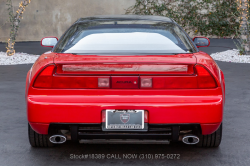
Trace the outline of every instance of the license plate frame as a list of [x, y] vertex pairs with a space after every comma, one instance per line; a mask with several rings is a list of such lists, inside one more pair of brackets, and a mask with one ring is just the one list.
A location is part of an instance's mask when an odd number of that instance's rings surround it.
[[103, 125], [103, 130], [106, 131], [146, 131], [147, 129], [147, 123], [145, 126], [144, 118], [144, 114], [145, 110], [122, 110], [108, 109], [106, 110], [105, 111], [105, 119], [106, 119]]

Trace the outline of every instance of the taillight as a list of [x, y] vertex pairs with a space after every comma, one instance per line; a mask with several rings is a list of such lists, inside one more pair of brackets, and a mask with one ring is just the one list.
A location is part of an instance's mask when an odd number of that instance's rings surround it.
[[214, 78], [207, 69], [200, 65], [196, 65], [195, 67], [197, 71], [198, 77], [197, 75], [198, 84], [198, 88], [213, 88], [217, 87], [217, 85]]
[[215, 79], [212, 75], [206, 68], [201, 65], [197, 65], [193, 66], [193, 69], [188, 69], [191, 71], [197, 71], [191, 74], [181, 75], [170, 75], [160, 76], [155, 75], [143, 76], [144, 75], [136, 76], [125, 75], [121, 76], [97, 76], [74, 74], [66, 74], [55, 71], [56, 65], [49, 65], [44, 68], [38, 76], [33, 84], [35, 88], [62, 89], [105, 89], [109, 88], [114, 89], [157, 89], [197, 89], [216, 88], [217, 86]]
[[193, 89], [198, 88], [197, 84], [197, 80], [196, 76], [153, 76], [151, 79], [147, 77], [143, 77], [142, 75], [141, 80], [141, 88], [145, 88], [160, 89]]
[[141, 88], [163, 89], [199, 89], [216, 88], [217, 86], [216, 82], [214, 78], [208, 70], [204, 67], [200, 65], [195, 65], [196, 70], [196, 74], [198, 75], [184, 76], [151, 76], [153, 77], [145, 76], [141, 76], [140, 79], [141, 84]]
[[78, 76], [55, 76], [53, 77], [53, 81], [52, 88], [58, 89], [56, 88], [65, 89], [83, 89], [87, 88], [92, 89], [98, 88], [98, 77], [94, 77], [88, 76], [84, 77]]
[[48, 66], [44, 69], [42, 71], [38, 76], [35, 81], [34, 86], [34, 87], [39, 88], [52, 88], [53, 78], [53, 74], [55, 66], [54, 65], [50, 65]]
[[36, 88], [46, 88], [65, 89], [76, 89], [87, 88], [91, 89], [100, 88], [109, 88], [110, 85], [109, 82], [110, 77], [96, 76], [68, 76], [54, 75], [54, 71], [55, 67], [54, 65], [50, 65], [43, 69], [42, 71], [38, 76], [35, 81], [34, 86]]

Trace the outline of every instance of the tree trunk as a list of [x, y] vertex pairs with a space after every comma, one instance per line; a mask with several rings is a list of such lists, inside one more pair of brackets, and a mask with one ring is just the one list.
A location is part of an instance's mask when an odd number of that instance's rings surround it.
[[249, 0], [243, 0], [239, 1], [240, 4], [239, 5], [241, 13], [240, 26], [240, 37], [243, 41], [242, 44], [244, 48], [247, 55], [250, 55], [250, 50], [249, 33], [248, 16], [248, 4]]
[[[7, 44], [8, 44], [7, 47], [7, 55], [10, 56], [14, 55], [15, 53], [14, 46], [18, 30], [20, 22], [21, 18], [22, 20], [22, 15], [25, 10], [25, 7], [27, 7], [31, 0], [23, 0], [25, 1], [21, 1], [21, 2], [19, 5], [18, 11], [17, 9], [16, 14], [12, 13], [12, 15], [10, 15], [11, 29], [10, 33], [10, 37]], [[12, 7], [12, 4], [11, 5]]]

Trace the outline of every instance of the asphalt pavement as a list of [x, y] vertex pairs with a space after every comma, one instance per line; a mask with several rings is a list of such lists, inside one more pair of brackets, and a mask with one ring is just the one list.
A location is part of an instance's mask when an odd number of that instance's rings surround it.
[[[209, 54], [216, 52], [225, 51], [229, 49], [233, 49], [236, 48], [234, 42], [238, 42], [237, 41], [236, 39], [210, 39], [211, 43], [209, 47], [207, 48], [202, 48], [201, 50], [206, 52]], [[15, 45], [15, 51], [18, 52], [23, 52], [25, 53], [39, 55], [47, 51], [49, 51], [52, 49], [48, 47], [42, 47], [40, 43], [41, 42], [17, 42]], [[6, 48], [7, 44], [5, 43], [0, 43], [0, 51], [6, 51]]]
[[[43, 166], [56, 165], [60, 166], [69, 165], [142, 165], [146, 166], [150, 165], [166, 165], [170, 166], [175, 165], [206, 166], [223, 165], [249, 165], [250, 161], [249, 155], [250, 153], [250, 145], [249, 141], [250, 135], [250, 113], [249, 109], [250, 103], [250, 79], [249, 75], [250, 71], [250, 64], [243, 64], [222, 62], [216, 61], [225, 74], [226, 87], [226, 103], [224, 111], [223, 130], [223, 136], [221, 146], [217, 148], [200, 148], [193, 146], [189, 146], [182, 143], [175, 143], [168, 145], [138, 145], [106, 144], [102, 145], [92, 144], [77, 144], [69, 142], [53, 148], [33, 148], [29, 145], [28, 136], [25, 99], [24, 97], [25, 91], [25, 80], [27, 72], [30, 68], [32, 64], [26, 65], [14, 65], [0, 66], [0, 159], [0, 166], [17, 165], [22, 166], [32, 166], [36, 165]], [[211, 47], [206, 49], [208, 53], [223, 51], [225, 48], [220, 46], [235, 48], [232, 41], [228, 39], [216, 39], [211, 41]], [[18, 49], [23, 50], [28, 53], [40, 54], [42, 50], [37, 42], [30, 42], [24, 45], [24, 50], [21, 45]], [[82, 155], [102, 154], [111, 158], [107, 159], [92, 159], [88, 157], [88, 159], [72, 159], [72, 155]], [[158, 154], [178, 154], [179, 159], [157, 159], [154, 157]], [[137, 158], [123, 158], [128, 154], [134, 154]], [[140, 154], [144, 154], [144, 159], [138, 159]], [[154, 159], [148, 159], [153, 157]]]
[[[52, 49], [49, 47], [42, 47], [40, 43], [41, 42], [16, 42], [16, 44], [14, 46], [16, 52], [21, 52], [31, 54], [37, 55], [41, 55], [43, 53], [47, 51], [49, 51]], [[4, 52], [6, 51], [7, 43], [0, 43], [0, 51], [4, 51]]]

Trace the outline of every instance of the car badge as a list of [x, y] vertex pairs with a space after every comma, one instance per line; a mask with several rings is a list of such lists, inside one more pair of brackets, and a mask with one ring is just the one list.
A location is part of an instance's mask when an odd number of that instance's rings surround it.
[[123, 123], [127, 123], [128, 122], [130, 118], [130, 114], [120, 114], [120, 119]]

